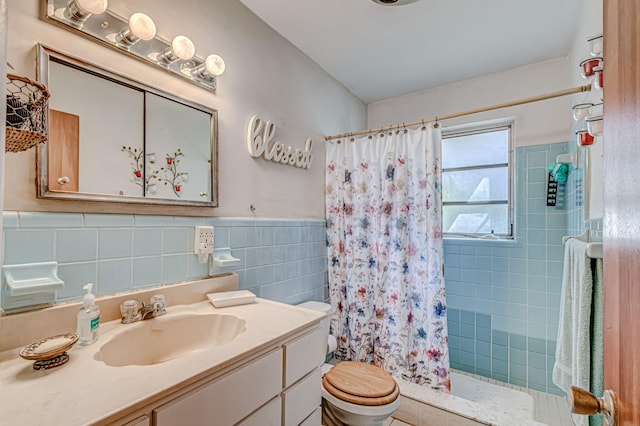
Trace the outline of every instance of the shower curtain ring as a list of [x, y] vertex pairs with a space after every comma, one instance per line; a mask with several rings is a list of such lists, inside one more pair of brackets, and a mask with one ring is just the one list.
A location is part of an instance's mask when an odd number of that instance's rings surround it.
[[421, 130], [424, 130], [422, 131], [426, 130], [426, 125], [425, 127], [424, 119], [422, 119], [422, 126]]
[[434, 128], [438, 128], [439, 127], [438, 118], [439, 117], [435, 116], [435, 121]]

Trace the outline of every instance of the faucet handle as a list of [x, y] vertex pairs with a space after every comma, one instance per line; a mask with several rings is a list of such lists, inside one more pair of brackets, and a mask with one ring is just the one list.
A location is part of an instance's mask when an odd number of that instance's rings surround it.
[[166, 312], [166, 299], [165, 295], [161, 294], [156, 294], [151, 297], [151, 303], [155, 311], [156, 315], [156, 316], [165, 314]]
[[137, 321], [139, 318], [139, 306], [137, 300], [125, 300], [120, 306], [120, 311], [122, 316], [121, 323], [126, 324], [131, 323]]

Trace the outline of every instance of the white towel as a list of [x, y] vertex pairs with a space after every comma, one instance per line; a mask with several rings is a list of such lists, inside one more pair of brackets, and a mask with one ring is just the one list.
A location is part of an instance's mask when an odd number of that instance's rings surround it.
[[[571, 384], [585, 389], [590, 389], [590, 357], [591, 353], [590, 332], [591, 309], [593, 290], [593, 280], [591, 268], [591, 259], [586, 256], [587, 243], [571, 237], [565, 244], [563, 277], [555, 364], [553, 370], [552, 379], [555, 384], [567, 392]], [[574, 416], [577, 425], [588, 425], [588, 416]]]

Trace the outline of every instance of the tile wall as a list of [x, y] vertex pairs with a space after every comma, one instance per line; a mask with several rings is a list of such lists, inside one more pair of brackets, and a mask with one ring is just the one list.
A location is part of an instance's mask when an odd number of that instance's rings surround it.
[[242, 260], [241, 264], [228, 270], [239, 273], [240, 288], [250, 290], [261, 297], [291, 303], [326, 299], [326, 251], [325, 222], [321, 220], [296, 220], [221, 218], [201, 218], [161, 216], [23, 212], [3, 212], [4, 265], [57, 260], [59, 276], [65, 283], [65, 288], [56, 295], [59, 302], [78, 300], [83, 296], [82, 286], [88, 282], [96, 283], [96, 293], [100, 296], [206, 277], [208, 273], [208, 264], [199, 264], [193, 252], [194, 240], [194, 226], [199, 225], [214, 225], [214, 247], [231, 247], [232, 255]]
[[[576, 216], [581, 213], [581, 205], [568, 207], [567, 203], [575, 201], [565, 196], [570, 184], [560, 186], [559, 203], [554, 207], [546, 207], [546, 188], [547, 166], [554, 161], [556, 156], [567, 151], [568, 143], [560, 143], [516, 148], [515, 241], [460, 240], [445, 239], [445, 272], [448, 306], [451, 367], [522, 386], [557, 394], [562, 392], [551, 381], [556, 342], [563, 263], [563, 251], [562, 236], [568, 235], [568, 211]], [[570, 175], [576, 175], [580, 172], [573, 170]]]

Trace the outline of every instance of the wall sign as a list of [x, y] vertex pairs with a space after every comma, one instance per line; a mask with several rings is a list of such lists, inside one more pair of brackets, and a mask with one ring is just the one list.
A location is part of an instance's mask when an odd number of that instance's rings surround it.
[[307, 169], [311, 166], [312, 160], [311, 149], [312, 151], [312, 141], [309, 137], [305, 141], [304, 149], [295, 148], [274, 140], [276, 127], [272, 121], [264, 121], [255, 115], [250, 120], [247, 132], [247, 143], [249, 154], [253, 157], [262, 157], [267, 160], [300, 168]]

